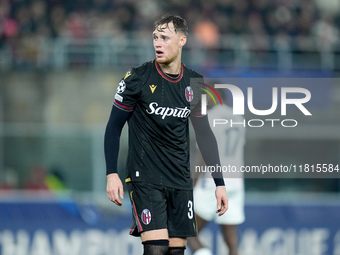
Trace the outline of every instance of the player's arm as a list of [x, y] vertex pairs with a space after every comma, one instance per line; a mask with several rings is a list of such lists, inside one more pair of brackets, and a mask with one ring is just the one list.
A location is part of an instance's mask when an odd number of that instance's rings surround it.
[[128, 119], [133, 110], [138, 98], [138, 88], [140, 81], [134, 70], [134, 68], [126, 73], [124, 78], [119, 82], [115, 96], [111, 113], [105, 132], [104, 145], [106, 163], [107, 183], [107, 194], [110, 200], [119, 206], [123, 204], [119, 198], [123, 199], [123, 186], [118, 174], [117, 167], [119, 147], [120, 138], [121, 132], [125, 123]]
[[[217, 142], [209, 124], [208, 116], [206, 115], [202, 117], [194, 117], [196, 116], [191, 117], [192, 124], [195, 131], [196, 141], [203, 158], [207, 166], [213, 166], [220, 165], [220, 161], [219, 156]], [[224, 214], [228, 207], [228, 200], [224, 183], [222, 172], [213, 172], [212, 175], [214, 179], [216, 186], [215, 194], [217, 201], [217, 212], [220, 215]]]
[[120, 198], [123, 199], [124, 192], [123, 191], [123, 186], [118, 174], [117, 166], [118, 158], [119, 147], [121, 132], [125, 123], [130, 116], [130, 112], [126, 112], [119, 109], [113, 105], [109, 120], [106, 127], [104, 139], [104, 148], [106, 164], [107, 184], [107, 194], [110, 200], [116, 204], [120, 206], [122, 205]]
[[[205, 162], [207, 166], [215, 166], [220, 165], [220, 161], [219, 156], [217, 142], [209, 124], [207, 115], [202, 117], [191, 117], [191, 121], [195, 132], [196, 140], [198, 147]], [[216, 186], [224, 186], [223, 176], [221, 172], [212, 173]]]

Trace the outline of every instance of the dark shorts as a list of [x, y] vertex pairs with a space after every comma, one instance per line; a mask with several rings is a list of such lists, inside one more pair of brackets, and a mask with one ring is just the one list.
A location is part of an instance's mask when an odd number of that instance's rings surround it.
[[197, 226], [194, 212], [193, 195], [192, 190], [181, 190], [140, 182], [129, 182], [127, 185], [129, 192], [132, 208], [132, 212], [134, 219], [131, 227], [130, 234], [134, 236], [140, 236], [141, 232], [160, 229], [168, 229], [169, 237], [191, 237], [197, 235]]

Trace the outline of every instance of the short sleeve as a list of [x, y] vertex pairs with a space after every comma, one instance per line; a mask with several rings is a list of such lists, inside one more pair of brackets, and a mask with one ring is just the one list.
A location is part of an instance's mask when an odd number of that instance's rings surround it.
[[139, 86], [140, 83], [137, 75], [134, 69], [132, 69], [126, 73], [123, 79], [119, 82], [115, 96], [114, 103], [115, 106], [120, 109], [124, 111], [130, 112], [133, 111], [138, 99], [139, 89], [138, 90]]

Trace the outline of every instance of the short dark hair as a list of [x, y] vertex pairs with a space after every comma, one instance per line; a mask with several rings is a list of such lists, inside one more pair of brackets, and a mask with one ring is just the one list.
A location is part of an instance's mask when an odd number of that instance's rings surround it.
[[154, 32], [157, 28], [160, 32], [161, 31], [163, 30], [158, 27], [165, 24], [167, 25], [166, 28], [168, 27], [168, 24], [172, 22], [174, 26], [175, 32], [181, 32], [185, 34], [186, 35], [188, 35], [188, 28], [186, 20], [176, 15], [167, 14], [163, 16], [158, 20], [154, 23], [154, 27], [153, 30]]

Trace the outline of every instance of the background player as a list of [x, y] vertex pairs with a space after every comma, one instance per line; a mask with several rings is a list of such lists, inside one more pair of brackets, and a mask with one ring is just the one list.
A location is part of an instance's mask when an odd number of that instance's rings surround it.
[[[190, 83], [192, 79], [201, 80], [202, 76], [187, 67], [181, 63], [182, 47], [186, 44], [187, 26], [185, 20], [177, 16], [167, 15], [156, 21], [153, 32], [153, 39], [156, 55], [156, 59], [128, 72], [119, 84], [105, 135], [105, 155], [107, 167], [107, 192], [109, 199], [118, 205], [122, 205], [123, 191], [123, 185], [117, 173], [117, 162], [120, 134], [125, 122], [129, 122], [129, 150], [127, 164], [128, 171], [126, 181], [128, 185], [134, 220], [130, 233], [136, 236], [140, 235], [144, 246], [144, 254], [184, 254], [187, 236], [195, 236], [197, 232], [192, 193], [192, 182], [190, 175], [188, 120], [189, 114], [196, 134], [197, 143], [206, 162], [212, 165], [220, 164], [217, 147], [216, 140], [210, 128], [207, 116], [201, 117], [195, 117], [189, 113], [198, 111], [200, 95], [195, 93], [195, 84]], [[214, 177], [216, 186], [215, 193], [217, 201], [217, 213], [222, 216], [227, 209], [227, 196], [222, 175]]]
[[[229, 200], [229, 208], [227, 213], [220, 217], [215, 217], [213, 206], [215, 198], [210, 193], [215, 186], [211, 177], [206, 175], [208, 173], [202, 173], [195, 182], [194, 193], [195, 209], [199, 233], [210, 220], [220, 225], [224, 240], [229, 249], [229, 255], [238, 255], [238, 240], [237, 225], [243, 223], [245, 219], [244, 212], [244, 182], [241, 173], [225, 173], [224, 175], [231, 178], [224, 178]], [[219, 94], [224, 105], [215, 105], [209, 96], [208, 98], [209, 106], [208, 116], [211, 126], [214, 119], [225, 119], [229, 121], [227, 124], [212, 126], [212, 129], [218, 142], [220, 157], [222, 166], [235, 166], [237, 170], [243, 165], [245, 137], [245, 128], [241, 125], [237, 125], [230, 126], [230, 120], [232, 119], [234, 123], [243, 123], [243, 116], [232, 114], [232, 108], [226, 104], [225, 95], [222, 90]], [[205, 246], [198, 237], [193, 237], [188, 239], [188, 244], [195, 255], [212, 255], [211, 251]], [[195, 165], [203, 166], [204, 162], [199, 152], [197, 158]]]

